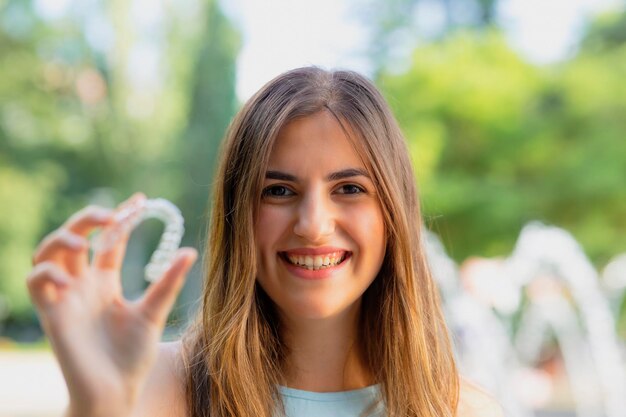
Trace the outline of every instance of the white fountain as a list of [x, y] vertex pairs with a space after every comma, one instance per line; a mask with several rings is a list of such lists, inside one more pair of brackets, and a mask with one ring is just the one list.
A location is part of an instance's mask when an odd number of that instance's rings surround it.
[[462, 274], [446, 254], [441, 244], [434, 235], [427, 233], [426, 247], [433, 272], [440, 285], [447, 315], [458, 347], [458, 357], [462, 372], [483, 385], [497, 396], [509, 417], [527, 417], [539, 415], [533, 412], [550, 394], [550, 381], [534, 368], [543, 348], [554, 341], [560, 349], [574, 402], [576, 417], [626, 417], [626, 365], [616, 333], [615, 320], [616, 308], [611, 306], [609, 299], [620, 300], [626, 285], [626, 258], [618, 258], [605, 269], [603, 283], [610, 293], [603, 292], [599, 276], [575, 239], [566, 231], [532, 222], [523, 229], [513, 253], [508, 259], [476, 262], [465, 268]]

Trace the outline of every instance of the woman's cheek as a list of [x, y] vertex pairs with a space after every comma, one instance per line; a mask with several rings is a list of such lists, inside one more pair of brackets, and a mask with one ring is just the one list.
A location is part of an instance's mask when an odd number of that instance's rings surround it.
[[368, 236], [372, 237], [374, 233], [379, 233], [384, 231], [384, 222], [382, 213], [378, 204], [368, 204], [361, 206], [356, 206], [349, 210], [345, 218], [348, 225], [354, 230], [358, 230], [360, 234], [365, 234]]
[[289, 223], [289, 213], [287, 209], [279, 205], [268, 205], [270, 204], [261, 207], [255, 227], [255, 237], [257, 248], [257, 253], [262, 256], [266, 256], [271, 252], [275, 251], [280, 242], [281, 236], [284, 236]]

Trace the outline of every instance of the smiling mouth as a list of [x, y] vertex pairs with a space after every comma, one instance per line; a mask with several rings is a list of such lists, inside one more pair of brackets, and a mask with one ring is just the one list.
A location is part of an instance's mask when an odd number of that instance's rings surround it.
[[331, 268], [341, 264], [351, 256], [351, 252], [345, 251], [341, 252], [336, 252], [323, 255], [318, 255], [314, 256], [308, 255], [297, 255], [289, 254], [286, 252], [279, 252], [279, 256], [289, 264], [308, 270], [321, 270]]

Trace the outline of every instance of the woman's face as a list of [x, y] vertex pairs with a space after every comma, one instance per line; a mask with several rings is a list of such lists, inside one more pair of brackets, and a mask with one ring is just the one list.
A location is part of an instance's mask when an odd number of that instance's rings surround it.
[[357, 306], [361, 296], [375, 278], [381, 267], [385, 253], [385, 230], [383, 216], [374, 185], [364, 165], [337, 121], [328, 111], [321, 112], [292, 121], [282, 128], [272, 151], [265, 177], [260, 207], [255, 226], [255, 237], [258, 262], [258, 282], [278, 307], [281, 314], [294, 318], [324, 318], [334, 316]]

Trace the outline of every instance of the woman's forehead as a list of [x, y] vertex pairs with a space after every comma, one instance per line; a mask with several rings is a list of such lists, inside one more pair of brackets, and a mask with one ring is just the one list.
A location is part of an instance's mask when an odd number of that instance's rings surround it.
[[349, 165], [365, 169], [365, 165], [355, 147], [353, 131], [344, 123], [340, 124], [336, 117], [328, 111], [322, 111], [309, 116], [300, 117], [289, 122], [282, 127], [273, 145], [269, 160], [269, 167], [276, 165], [288, 165], [297, 167], [308, 162], [314, 161], [325, 166], [340, 165]]

